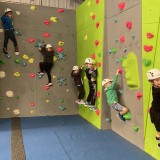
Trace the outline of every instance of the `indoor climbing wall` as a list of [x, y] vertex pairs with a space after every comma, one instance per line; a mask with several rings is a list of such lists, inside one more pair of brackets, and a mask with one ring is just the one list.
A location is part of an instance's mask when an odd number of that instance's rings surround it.
[[155, 0], [154, 3], [150, 0], [143, 0], [142, 3], [142, 18], [143, 16], [142, 23], [142, 50], [143, 66], [142, 64], [143, 70], [143, 89], [144, 95], [143, 99], [144, 115], [144, 123], [145, 121], [144, 128], [144, 138], [145, 142], [144, 147], [145, 151], [157, 159], [160, 159], [159, 148], [157, 147], [158, 143], [155, 138], [156, 134], [156, 131], [154, 126], [151, 122], [149, 112], [150, 106], [151, 108], [152, 96], [151, 85], [148, 81], [146, 75], [146, 74], [149, 69], [156, 68], [160, 69], [160, 52], [159, 54], [160, 47], [159, 42], [160, 44], [160, 32], [159, 34], [160, 23], [159, 19], [160, 15], [160, 9], [159, 11], [160, 5], [159, 0]]
[[[115, 74], [117, 69], [120, 69], [116, 90], [118, 94], [120, 104], [127, 107], [130, 111], [129, 114], [125, 115], [126, 122], [125, 124], [117, 118], [117, 112], [109, 107], [104, 99], [106, 99], [105, 95], [103, 95], [103, 106], [106, 113], [106, 125], [110, 124], [112, 129], [120, 135], [137, 146], [143, 149], [143, 121], [142, 86], [142, 68], [141, 39], [141, 0], [136, 0], [126, 1], [128, 0], [121, 1], [117, 0], [113, 1], [107, 0], [105, 2], [105, 24], [104, 33], [105, 37], [104, 48], [103, 71], [103, 78], [113, 78]], [[105, 124], [103, 121], [103, 126]]]
[[[67, 10], [60, 8], [38, 7], [40, 6], [25, 5], [6, 3], [0, 2], [0, 14], [3, 15], [4, 9], [9, 8], [13, 9], [15, 32], [19, 47], [20, 55], [16, 56], [14, 53], [13, 43], [9, 40], [8, 49], [9, 55], [4, 55], [2, 51], [3, 45], [3, 29], [1, 23], [0, 24], [0, 88], [0, 117], [29, 116], [37, 116], [71, 114], [78, 114], [78, 107], [75, 103], [77, 96], [77, 91], [74, 85], [73, 79], [71, 79], [71, 75], [72, 66], [76, 64], [76, 22], [75, 11]], [[42, 60], [42, 55], [38, 51], [38, 47], [42, 45], [43, 41], [45, 44], [49, 43], [53, 46], [55, 51], [54, 62], [54, 66], [51, 73], [52, 77], [53, 86], [49, 88], [45, 86], [48, 82], [46, 73], [43, 77], [35, 75], [39, 70], [39, 64]]]
[[[83, 105], [79, 105], [79, 111], [80, 115], [90, 122], [96, 126], [96, 127], [101, 128], [101, 113], [102, 106], [101, 99], [102, 89], [101, 85], [102, 77], [102, 69], [103, 49], [103, 42], [104, 22], [104, 1], [102, 0], [86, 0], [85, 2], [81, 4], [81, 5], [76, 11], [77, 34], [77, 53], [78, 65], [80, 66], [85, 63], [84, 62], [86, 58], [91, 58], [95, 61], [95, 65], [97, 68], [98, 73], [97, 82], [97, 98], [95, 106], [98, 109], [95, 111], [93, 111], [89, 108]], [[85, 99], [87, 98], [89, 91], [87, 78], [85, 74], [85, 70], [84, 68], [83, 77], [85, 89]]]

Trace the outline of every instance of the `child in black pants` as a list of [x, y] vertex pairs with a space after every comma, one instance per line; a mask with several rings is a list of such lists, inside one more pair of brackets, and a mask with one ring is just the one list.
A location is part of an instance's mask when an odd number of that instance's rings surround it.
[[18, 46], [17, 41], [14, 34], [14, 28], [12, 18], [12, 10], [10, 8], [6, 8], [4, 12], [6, 13], [1, 17], [2, 24], [4, 29], [4, 41], [3, 52], [4, 54], [8, 54], [7, 47], [9, 38], [10, 39], [11, 39], [14, 45], [15, 51], [15, 55], [19, 55], [20, 54], [18, 50]]
[[45, 86], [49, 87], [53, 85], [53, 83], [51, 81], [51, 73], [50, 73], [53, 66], [53, 61], [54, 51], [52, 46], [50, 45], [52, 44], [47, 44], [46, 47], [44, 45], [41, 49], [40, 47], [39, 50], [42, 54], [43, 56], [43, 62], [40, 62], [39, 64], [40, 68], [40, 72], [37, 73], [37, 75], [39, 75], [43, 76], [45, 74], [44, 71], [47, 73], [48, 79], [48, 84]]
[[79, 93], [78, 98], [75, 102], [79, 104], [84, 104], [84, 103], [83, 99], [85, 94], [84, 87], [81, 75], [83, 66], [82, 65], [80, 69], [78, 66], [73, 66], [72, 72], [71, 73], [71, 77], [74, 78], [75, 86], [76, 84]]
[[[152, 101], [152, 105], [150, 109], [150, 115], [151, 121], [154, 125], [157, 132], [157, 134], [155, 138], [157, 139], [155, 140], [160, 140], [160, 72], [159, 70], [154, 68], [155, 69], [152, 69], [147, 72], [147, 76], [148, 80], [152, 85], [152, 95], [153, 99]], [[159, 142], [158, 147], [160, 147], [160, 143]]]
[[85, 103], [85, 106], [87, 106], [92, 110], [96, 110], [95, 105], [97, 95], [96, 91], [97, 83], [96, 77], [97, 79], [97, 71], [96, 66], [93, 65], [93, 60], [90, 58], [86, 58], [85, 61], [86, 66], [86, 70], [85, 70], [87, 78], [88, 78], [89, 88], [89, 93], [87, 99]]

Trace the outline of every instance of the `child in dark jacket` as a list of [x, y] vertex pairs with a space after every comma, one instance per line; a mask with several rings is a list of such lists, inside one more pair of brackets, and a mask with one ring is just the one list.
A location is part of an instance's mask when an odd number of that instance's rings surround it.
[[80, 68], [77, 66], [73, 66], [72, 73], [71, 71], [71, 76], [74, 80], [75, 84], [77, 87], [78, 93], [79, 91], [78, 98], [75, 102], [79, 104], [84, 104], [84, 103], [83, 99], [85, 94], [83, 82], [81, 74], [82, 74], [82, 70], [83, 66], [80, 67]]
[[43, 56], [43, 62], [40, 62], [39, 64], [40, 68], [40, 72], [37, 73], [37, 75], [39, 75], [43, 76], [45, 73], [43, 72], [46, 72], [48, 77], [48, 84], [45, 86], [49, 87], [53, 85], [53, 83], [51, 81], [51, 73], [50, 73], [53, 66], [53, 61], [54, 51], [51, 44], [47, 44], [46, 47], [44, 45], [41, 49], [40, 47], [39, 50], [42, 54]]
[[6, 13], [1, 17], [2, 24], [4, 29], [4, 39], [3, 52], [4, 54], [8, 54], [7, 48], [8, 44], [8, 40], [11, 39], [14, 45], [15, 51], [15, 55], [19, 55], [20, 54], [18, 50], [18, 46], [17, 41], [14, 34], [14, 28], [12, 18], [12, 10], [10, 8], [6, 8], [4, 12]]

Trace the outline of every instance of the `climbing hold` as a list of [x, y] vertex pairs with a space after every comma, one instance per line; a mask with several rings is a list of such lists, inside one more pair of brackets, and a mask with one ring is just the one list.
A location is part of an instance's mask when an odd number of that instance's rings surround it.
[[50, 34], [48, 32], [44, 32], [46, 33], [43, 33], [43, 36], [46, 38], [50, 37]]
[[120, 42], [123, 43], [125, 42], [125, 37], [123, 36], [122, 35], [119, 39]]
[[127, 59], [127, 57], [123, 57], [118, 60], [121, 62], [122, 62]]
[[147, 34], [147, 38], [151, 39], [152, 38], [155, 36], [153, 34], [148, 32]]
[[129, 29], [133, 28], [132, 27], [132, 22], [128, 21], [126, 23], [126, 27]]
[[46, 103], [49, 103], [49, 100], [47, 98]]
[[133, 34], [132, 37], [134, 40], [136, 36], [136, 34]]
[[44, 76], [39, 74], [37, 75], [38, 79], [40, 79]]
[[0, 59], [0, 64], [5, 64], [6, 62], [4, 60]]
[[99, 51], [98, 56], [101, 57], [101, 53]]
[[120, 68], [119, 71], [120, 75], [121, 74], [123, 73], [123, 69]]
[[96, 15], [94, 14], [91, 16], [93, 20], [95, 19]]
[[26, 60], [30, 58], [25, 54], [23, 56], [23, 59], [27, 59]]
[[124, 10], [125, 6], [125, 3], [120, 3], [119, 2], [118, 7], [120, 10]]
[[26, 66], [28, 64], [26, 62], [22, 61], [21, 64], [22, 66]]
[[101, 96], [101, 92], [99, 90], [97, 93], [97, 97], [100, 97]]
[[151, 60], [143, 59], [143, 62], [145, 66], [150, 66], [152, 62]]
[[124, 61], [123, 59], [122, 66], [124, 67], [125, 71], [125, 77], [127, 81], [128, 88], [133, 90], [134, 89], [139, 89], [140, 85], [139, 71], [137, 57], [135, 53], [134, 52], [130, 52], [126, 57], [127, 57]]
[[30, 78], [34, 78], [35, 76], [35, 74], [34, 73], [30, 73], [29, 76]]
[[84, 40], [87, 40], [88, 38], [87, 34], [86, 36], [85, 34]]
[[99, 0], [95, 0], [96, 2], [97, 5], [99, 2]]
[[139, 127], [137, 127], [136, 124], [133, 128], [135, 132], [138, 132], [139, 131]]
[[64, 102], [64, 99], [59, 99], [59, 102], [62, 103]]
[[100, 110], [98, 109], [96, 109], [95, 113], [96, 111], [96, 115], [100, 115]]
[[106, 118], [107, 123], [108, 122], [111, 122], [111, 118]]
[[44, 20], [43, 22], [44, 24], [49, 26], [51, 22], [49, 21], [51, 20]]
[[62, 52], [56, 52], [56, 58], [59, 60], [57, 61], [62, 60], [67, 60], [65, 58], [66, 54]]
[[28, 53], [31, 55], [29, 56], [33, 56], [33, 53], [32, 52]]
[[101, 67], [103, 65], [101, 64], [103, 63], [99, 62], [97, 63], [98, 67]]
[[57, 50], [57, 52], [62, 52], [63, 50], [63, 48], [62, 47], [58, 47]]
[[116, 38], [115, 41], [116, 42], [118, 42], [120, 40]]
[[17, 58], [13, 61], [17, 64], [20, 64], [21, 63], [21, 59], [19, 58]]
[[32, 87], [31, 92], [34, 92], [34, 89]]
[[122, 116], [124, 117], [122, 118], [125, 118], [125, 120], [131, 120], [131, 114], [132, 113], [128, 112]]
[[5, 57], [9, 59], [13, 57], [9, 54], [5, 54]]
[[17, 96], [14, 98], [18, 99], [21, 97]]
[[116, 48], [112, 48], [111, 52], [114, 53], [118, 52], [117, 51], [117, 49]]
[[62, 106], [60, 105], [59, 104], [58, 108], [63, 111], [64, 110], [66, 109]]
[[20, 75], [20, 73], [19, 72], [15, 72], [14, 75], [14, 76], [19, 77]]
[[35, 47], [42, 48], [42, 47], [44, 43], [44, 41], [38, 40], [37, 39]]
[[45, 85], [44, 88], [45, 90], [49, 90], [49, 87]]
[[64, 44], [64, 42], [63, 41], [59, 41], [58, 44], [59, 46], [63, 46]]
[[34, 61], [33, 57], [32, 59], [31, 57], [28, 61], [29, 63], [33, 63]]
[[116, 63], [119, 63], [121, 61], [118, 59], [116, 59]]
[[31, 8], [29, 8], [33, 11], [36, 10], [36, 6], [31, 6]]
[[19, 115], [20, 114], [20, 110], [18, 109], [14, 109], [13, 112], [14, 115]]
[[2, 100], [2, 97], [0, 95], [0, 100]]
[[99, 45], [99, 41], [97, 40], [95, 40], [95, 45], [98, 46]]
[[16, 30], [14, 32], [15, 37], [16, 36], [21, 36], [22, 35], [20, 31]]
[[57, 13], [60, 13], [64, 12], [64, 9], [60, 8], [59, 7], [57, 11], [59, 12]]
[[59, 86], [66, 85], [67, 85], [66, 80], [66, 78], [62, 77], [58, 77], [57, 80], [57, 82]]
[[119, 89], [119, 93], [122, 94], [123, 94], [123, 90]]
[[0, 29], [0, 33], [3, 33], [4, 30], [2, 29]]
[[19, 15], [21, 14], [20, 11], [16, 11], [16, 14]]
[[127, 48], [124, 48], [123, 51], [126, 52], [127, 50]]
[[137, 99], [139, 99], [139, 101], [142, 97], [143, 96], [141, 92], [138, 92], [137, 95]]
[[11, 98], [12, 97], [14, 96], [13, 91], [6, 91], [6, 96]]
[[112, 52], [112, 50], [108, 50], [108, 53], [111, 54]]
[[6, 75], [4, 71], [0, 71], [0, 78], [4, 78]]
[[30, 38], [29, 37], [28, 42], [32, 43], [36, 40], [34, 38]]
[[34, 102], [30, 102], [30, 106], [35, 106], [35, 103]]
[[57, 17], [51, 17], [50, 20], [51, 21], [56, 23], [57, 21]]
[[96, 22], [96, 28], [98, 28], [100, 24], [99, 22]]
[[116, 18], [114, 18], [114, 22], [118, 22], [118, 19]]
[[87, 4], [87, 6], [90, 6], [90, 2], [91, 4], [90, 0]]
[[149, 52], [153, 50], [153, 46], [144, 45], [144, 50], [147, 52]]
[[94, 59], [96, 58], [96, 54], [92, 53], [94, 54], [91, 54], [91, 58]]

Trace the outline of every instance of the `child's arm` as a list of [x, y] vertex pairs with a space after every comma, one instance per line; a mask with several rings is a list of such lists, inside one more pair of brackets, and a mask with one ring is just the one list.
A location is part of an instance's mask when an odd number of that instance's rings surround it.
[[117, 69], [116, 73], [112, 82], [111, 85], [112, 88], [115, 87], [116, 84], [118, 79], [119, 69]]

